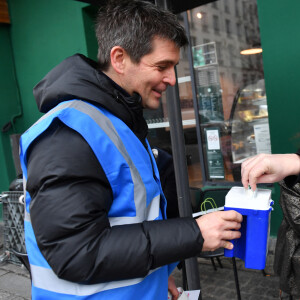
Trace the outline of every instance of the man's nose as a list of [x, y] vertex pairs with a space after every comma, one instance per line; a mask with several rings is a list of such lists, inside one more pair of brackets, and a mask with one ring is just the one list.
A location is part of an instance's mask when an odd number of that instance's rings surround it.
[[176, 82], [176, 77], [175, 70], [174, 68], [170, 68], [169, 70], [168, 68], [168, 71], [165, 77], [164, 78], [164, 82], [170, 84], [168, 85], [174, 86]]

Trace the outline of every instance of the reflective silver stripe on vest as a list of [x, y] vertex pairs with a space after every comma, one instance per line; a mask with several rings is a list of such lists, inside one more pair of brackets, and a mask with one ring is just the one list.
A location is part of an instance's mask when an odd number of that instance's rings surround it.
[[160, 195], [154, 197], [148, 207], [146, 207], [146, 199], [147, 199], [145, 186], [139, 173], [132, 161], [122, 141], [110, 119], [93, 106], [81, 100], [72, 100], [74, 101], [63, 102], [38, 120], [33, 126], [44, 119], [57, 111], [67, 108], [72, 108], [84, 113], [91, 117], [102, 129], [109, 137], [120, 153], [121, 153], [129, 167], [134, 185], [134, 201], [136, 209], [136, 216], [132, 217], [115, 217], [109, 218], [111, 226], [126, 224], [139, 223], [148, 220], [155, 220], [159, 215], [160, 199]]
[[23, 176], [23, 188], [24, 204], [24, 221], [32, 222], [31, 221], [30, 214], [27, 212], [26, 207], [26, 189], [27, 181], [24, 175]]
[[[31, 270], [33, 275], [32, 282], [35, 287], [39, 288], [53, 292], [72, 295], [81, 296], [85, 296], [92, 295], [99, 292], [132, 285], [142, 282], [145, 278], [138, 278], [126, 280], [115, 281], [104, 283], [88, 285], [84, 285], [75, 283], [58, 278], [52, 270], [37, 266], [31, 264]], [[149, 271], [148, 275], [152, 273], [158, 269]]]
[[27, 211], [25, 206], [24, 215], [24, 221], [27, 221], [31, 223], [31, 220], [30, 215]]
[[141, 216], [137, 215], [136, 217], [117, 217], [109, 218], [110, 225], [113, 226], [123, 224], [129, 224], [142, 222], [145, 220], [150, 221], [148, 220], [153, 220], [158, 216], [157, 212], [159, 211], [160, 207], [160, 195], [159, 195], [154, 198], [153, 198], [151, 202], [147, 208], [146, 216], [149, 216], [145, 219], [142, 219]]

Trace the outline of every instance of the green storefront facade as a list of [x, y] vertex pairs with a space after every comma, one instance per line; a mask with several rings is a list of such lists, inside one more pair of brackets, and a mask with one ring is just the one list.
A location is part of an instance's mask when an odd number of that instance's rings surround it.
[[[32, 90], [35, 84], [52, 68], [65, 58], [76, 53], [81, 53], [95, 59], [96, 53], [95, 39], [93, 35], [93, 15], [96, 10], [86, 3], [70, 0], [7, 0], [11, 24], [0, 24], [0, 125], [2, 129], [0, 136], [0, 191], [8, 191], [9, 185], [16, 176], [11, 146], [10, 135], [22, 133], [41, 116], [37, 109]], [[299, 82], [300, 78], [300, 42], [297, 37], [300, 26], [300, 21], [296, 13], [300, 10], [300, 2], [293, 0], [285, 1], [257, 0], [262, 45], [266, 90], [268, 99], [269, 121], [272, 153], [278, 153], [293, 152], [300, 148], [300, 129], [298, 116], [300, 109]], [[274, 211], [272, 215], [271, 235], [276, 235], [282, 216], [278, 203], [280, 194], [278, 185], [275, 184], [273, 197], [275, 201]]]

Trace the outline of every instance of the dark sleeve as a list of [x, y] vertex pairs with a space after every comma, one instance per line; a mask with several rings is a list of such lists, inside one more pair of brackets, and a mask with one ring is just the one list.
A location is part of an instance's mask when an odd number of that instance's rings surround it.
[[283, 181], [282, 181], [278, 183], [281, 187], [280, 203], [283, 213], [285, 219], [289, 227], [293, 228], [293, 230], [299, 237], [300, 235], [300, 183], [296, 184], [292, 187], [287, 186], [285, 182]]
[[84, 282], [89, 284], [108, 281], [126, 279], [145, 276], [150, 270], [166, 264], [197, 255], [202, 250], [203, 238], [195, 220], [188, 218], [158, 221], [149, 221], [141, 223], [111, 227], [107, 215], [112, 202], [112, 193], [107, 179], [98, 161], [89, 146], [79, 134], [63, 125], [59, 125], [46, 131], [29, 150], [28, 155], [28, 175], [27, 188], [32, 198], [30, 210], [32, 224], [40, 250], [53, 270], [60, 278], [75, 282]]
[[[284, 180], [286, 185], [291, 188], [292, 187], [296, 184], [300, 182], [300, 175], [299, 173], [297, 177], [297, 175], [293, 175], [287, 176]], [[300, 148], [296, 153], [296, 154], [300, 156]]]

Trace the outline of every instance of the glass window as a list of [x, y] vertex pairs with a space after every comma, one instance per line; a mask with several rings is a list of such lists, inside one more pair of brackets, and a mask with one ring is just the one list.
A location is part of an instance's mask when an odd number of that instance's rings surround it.
[[230, 20], [227, 19], [225, 22], [226, 22], [226, 28], [227, 36], [230, 37], [231, 37], [232, 32], [231, 31], [231, 24]]
[[225, 1], [224, 2], [224, 9], [226, 13], [230, 13], [230, 11], [229, 2]]
[[247, 1], [243, 1], [245, 2], [242, 2], [243, 16], [244, 20], [247, 20], [249, 16], [248, 4]]
[[240, 17], [240, 11], [239, 4], [239, 0], [235, 0], [235, 13], [236, 17]]
[[216, 9], [218, 9], [218, 3], [216, 2], [212, 2], [212, 7]]
[[[243, 160], [252, 155], [263, 152], [270, 152], [270, 142], [267, 101], [265, 93], [262, 57], [261, 53], [253, 55], [241, 55], [240, 51], [260, 43], [259, 27], [257, 17], [257, 5], [256, 0], [246, 0], [242, 2], [235, 0], [220, 0], [212, 3], [200, 6], [187, 12], [191, 42], [189, 51], [182, 51], [180, 63], [177, 68], [180, 101], [182, 116], [189, 181], [191, 187], [199, 187], [209, 184], [215, 185], [232, 183], [240, 180], [240, 167]], [[149, 127], [149, 139], [151, 146], [161, 147], [171, 152], [171, 146], [166, 99], [163, 95], [160, 110], [153, 112], [144, 111]], [[189, 65], [188, 53], [192, 53], [193, 63]], [[228, 7], [226, 14], [220, 9]]]
[[205, 12], [198, 12], [197, 14], [199, 19], [201, 19], [202, 29], [203, 32], [208, 32], [209, 26], [208, 27], [208, 22], [207, 13]]
[[219, 17], [220, 16], [214, 15], [213, 18], [213, 22], [214, 32], [218, 34], [220, 30]]
[[240, 37], [242, 36], [242, 27], [240, 22], [239, 22], [236, 24], [237, 28], [237, 36]]

